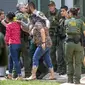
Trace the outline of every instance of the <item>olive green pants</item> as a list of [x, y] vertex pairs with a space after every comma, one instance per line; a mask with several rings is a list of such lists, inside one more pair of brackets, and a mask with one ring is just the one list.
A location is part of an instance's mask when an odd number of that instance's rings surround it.
[[75, 82], [79, 82], [79, 81], [81, 77], [81, 65], [83, 57], [83, 48], [80, 43], [76, 44], [73, 42], [68, 42], [67, 44], [66, 42], [65, 48], [66, 60], [67, 68], [68, 82], [73, 82], [73, 75], [75, 79]]

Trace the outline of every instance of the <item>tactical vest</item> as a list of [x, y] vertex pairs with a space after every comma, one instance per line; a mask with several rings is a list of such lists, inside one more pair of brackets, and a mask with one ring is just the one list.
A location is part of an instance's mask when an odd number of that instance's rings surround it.
[[56, 8], [56, 12], [57, 13], [53, 14], [49, 12], [46, 14], [48, 15], [46, 15], [50, 22], [50, 27], [51, 25], [50, 30], [52, 28], [56, 28], [58, 24], [59, 20], [59, 13], [57, 9]]
[[22, 20], [26, 23], [28, 23], [28, 21], [29, 15], [27, 13], [23, 13], [19, 12], [21, 13], [17, 13], [15, 19], [14, 17], [14, 21], [18, 20]]
[[81, 28], [79, 28], [78, 24], [79, 26], [79, 24], [75, 18], [73, 18], [69, 20], [67, 25], [66, 26], [66, 33], [69, 35], [77, 35], [81, 34]]
[[[23, 20], [23, 22], [28, 23], [28, 21], [27, 21], [29, 17], [30, 16], [26, 13], [24, 14], [21, 12], [17, 12], [16, 14], [15, 21], [18, 20]], [[24, 42], [25, 40], [27, 43], [28, 40], [28, 36], [30, 35], [26, 32], [24, 32], [21, 28], [21, 38], [24, 38]]]

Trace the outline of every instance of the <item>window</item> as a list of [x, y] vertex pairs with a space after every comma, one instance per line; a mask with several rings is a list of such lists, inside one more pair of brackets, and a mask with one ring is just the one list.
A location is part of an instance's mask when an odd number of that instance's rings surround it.
[[24, 3], [24, 4], [28, 3], [28, 0], [18, 0], [18, 3]]

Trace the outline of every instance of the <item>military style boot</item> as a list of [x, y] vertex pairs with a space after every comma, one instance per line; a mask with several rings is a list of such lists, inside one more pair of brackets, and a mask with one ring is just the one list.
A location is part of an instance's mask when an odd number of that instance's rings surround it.
[[68, 83], [73, 83], [73, 76], [68, 75]]

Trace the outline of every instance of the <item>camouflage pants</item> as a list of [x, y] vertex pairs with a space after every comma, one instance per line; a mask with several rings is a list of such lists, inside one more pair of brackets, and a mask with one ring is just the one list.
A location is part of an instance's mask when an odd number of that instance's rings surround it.
[[8, 62], [8, 58], [6, 45], [4, 40], [4, 36], [0, 31], [0, 66], [6, 66]]
[[54, 71], [58, 70], [57, 69], [57, 59], [56, 55], [57, 47], [56, 49], [57, 45], [57, 40], [56, 36], [52, 36], [50, 35], [52, 41], [52, 45], [51, 49], [50, 54], [52, 60], [53, 68], [54, 66]]
[[62, 72], [66, 72], [66, 68], [65, 55], [64, 48], [65, 44], [64, 46], [64, 40], [59, 40], [59, 43], [57, 47], [58, 56], [57, 63], [58, 67], [57, 70], [59, 73]]
[[31, 67], [30, 66], [31, 62], [31, 58], [29, 54], [29, 45], [28, 41], [24, 41], [24, 38], [21, 39], [22, 44], [21, 51], [21, 55], [23, 59], [23, 63], [25, 68], [25, 76], [28, 76], [29, 74], [30, 71], [31, 73]]

